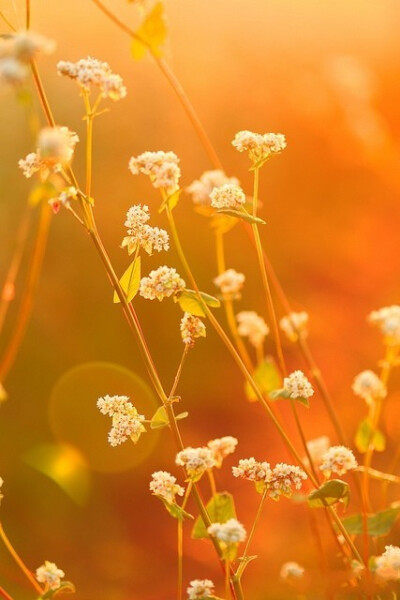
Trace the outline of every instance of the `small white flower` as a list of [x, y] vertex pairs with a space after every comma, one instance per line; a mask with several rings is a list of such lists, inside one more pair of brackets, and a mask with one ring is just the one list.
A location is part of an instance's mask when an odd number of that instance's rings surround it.
[[250, 343], [256, 348], [263, 344], [265, 337], [269, 334], [269, 329], [263, 318], [253, 311], [242, 311], [236, 315], [236, 317], [238, 324], [238, 332], [240, 336], [248, 337]]
[[207, 579], [201, 580], [191, 580], [189, 587], [187, 588], [188, 600], [203, 600], [212, 597], [214, 590], [214, 585], [212, 581]]
[[280, 578], [286, 581], [295, 580], [301, 579], [303, 577], [305, 570], [303, 567], [296, 562], [290, 561], [283, 564], [280, 571]]
[[387, 393], [385, 385], [373, 371], [369, 370], [365, 370], [358, 374], [353, 381], [352, 388], [354, 394], [362, 398], [370, 405], [376, 400], [385, 398]]
[[111, 396], [107, 395], [98, 399], [97, 405], [101, 413], [112, 417], [112, 427], [109, 432], [108, 439], [110, 445], [114, 447], [123, 443], [129, 438], [135, 443], [139, 440], [141, 434], [146, 431], [143, 422], [145, 419], [144, 415], [139, 414], [137, 410], [129, 400], [129, 396]]
[[134, 205], [127, 212], [125, 224], [128, 235], [122, 240], [121, 248], [127, 247], [129, 255], [133, 254], [139, 246], [143, 248], [148, 254], [152, 254], [154, 250], [158, 252], [169, 249], [169, 236], [166, 231], [157, 227], [152, 227], [146, 223], [150, 217], [149, 210], [147, 205]]
[[243, 542], [246, 538], [246, 531], [242, 524], [235, 519], [232, 518], [224, 523], [214, 523], [209, 526], [207, 530], [209, 535], [224, 543], [229, 546], [231, 544]]
[[122, 78], [117, 74], [113, 73], [109, 64], [88, 56], [87, 58], [78, 60], [77, 62], [59, 61], [57, 65], [57, 70], [59, 75], [65, 76], [77, 82], [79, 86], [87, 92], [91, 92], [91, 87], [97, 87], [104, 98], [109, 98], [115, 101], [119, 100], [125, 97], [127, 93], [126, 87], [124, 86]]
[[165, 471], [157, 471], [152, 474], [152, 479], [149, 485], [149, 488], [153, 495], [159, 496], [171, 504], [175, 503], [175, 495], [183, 496], [184, 492], [184, 488], [176, 483], [176, 478], [169, 473]]
[[189, 313], [185, 312], [181, 320], [180, 327], [181, 335], [183, 343], [189, 347], [193, 347], [195, 343], [195, 339], [202, 337], [206, 337], [206, 329], [205, 325], [201, 320], [201, 319]]
[[27, 78], [29, 74], [29, 69], [27, 65], [21, 62], [15, 58], [11, 56], [11, 57], [0, 58], [0, 83], [8, 84], [17, 86], [22, 84]]
[[308, 334], [307, 326], [308, 324], [309, 318], [308, 314], [304, 311], [298, 313], [292, 312], [288, 315], [282, 318], [279, 323], [281, 329], [285, 334], [289, 340], [293, 342], [297, 341], [299, 335], [304, 339]]
[[186, 285], [184, 280], [179, 275], [176, 270], [176, 269], [165, 266], [161, 266], [155, 270], [151, 271], [149, 275], [141, 279], [139, 292], [142, 297], [152, 300], [157, 299], [161, 302], [164, 298], [173, 296], [184, 290]]
[[186, 189], [186, 190], [192, 197], [194, 204], [207, 207], [211, 206], [210, 194], [214, 188], [227, 184], [239, 185], [239, 181], [234, 177], [227, 177], [223, 171], [219, 170], [212, 170], [210, 171], [205, 171], [198, 180], [193, 181]]
[[206, 447], [192, 448], [194, 447], [188, 447], [178, 453], [176, 457], [176, 464], [185, 468], [188, 478], [197, 481], [208, 469], [212, 469], [216, 464], [212, 451]]
[[45, 584], [47, 589], [52, 590], [58, 590], [61, 584], [61, 580], [65, 575], [64, 571], [58, 568], [55, 563], [50, 562], [46, 560], [43, 565], [39, 567], [36, 571], [36, 578], [38, 582]]
[[326, 477], [330, 477], [331, 473], [335, 473], [339, 475], [342, 475], [351, 470], [355, 469], [357, 466], [357, 462], [352, 451], [344, 446], [332, 446], [322, 457], [320, 468]]
[[224, 184], [224, 185], [214, 188], [210, 194], [211, 202], [211, 206], [216, 209], [237, 209], [242, 207], [246, 201], [246, 197], [242, 189], [237, 184]]
[[38, 171], [43, 180], [52, 172], [59, 172], [63, 166], [71, 161], [73, 156], [76, 144], [79, 140], [77, 134], [71, 131], [66, 127], [45, 127], [39, 132], [36, 152], [28, 154], [25, 159], [21, 159], [18, 164], [26, 178], [29, 178]]
[[272, 475], [272, 471], [269, 463], [256, 461], [254, 457], [250, 457], [252, 458], [238, 460], [240, 461], [237, 467], [233, 467], [232, 470], [233, 476], [251, 481], [256, 483], [259, 482], [263, 482], [267, 483], [270, 479]]
[[378, 326], [384, 336], [385, 342], [389, 345], [400, 345], [400, 305], [393, 305], [391, 306], [382, 308], [378, 310], [371, 312], [367, 320], [372, 324]]
[[311, 457], [313, 464], [320, 464], [322, 460], [323, 455], [327, 452], [330, 446], [330, 440], [328, 436], [321, 436], [307, 442], [307, 448]]
[[296, 370], [284, 379], [284, 388], [287, 393], [289, 393], [289, 397], [293, 399], [302, 398], [306, 399], [311, 397], [314, 393], [314, 391], [311, 384], [307, 378], [302, 371]]
[[214, 278], [213, 282], [220, 290], [223, 295], [228, 295], [235, 299], [240, 298], [240, 292], [243, 287], [245, 280], [245, 275], [231, 268], [225, 271], [216, 277]]
[[295, 489], [296, 490], [300, 490], [303, 482], [307, 477], [306, 473], [299, 467], [282, 463], [278, 463], [274, 468], [268, 482], [268, 495], [275, 500], [279, 500], [280, 496], [291, 497]]
[[271, 155], [279, 153], [286, 148], [286, 140], [284, 134], [276, 133], [258, 134], [245, 130], [237, 133], [231, 144], [240, 152], [247, 152], [250, 159], [254, 164], [258, 164], [260, 165], [268, 159]]
[[220, 468], [224, 459], [235, 451], [238, 441], [235, 437], [229, 436], [223, 436], [225, 437], [215, 439], [208, 442], [207, 446], [212, 452], [217, 468]]
[[391, 545], [385, 546], [385, 550], [383, 554], [375, 558], [375, 565], [376, 569], [375, 572], [378, 577], [385, 581], [400, 581], [400, 548], [396, 546]]
[[136, 157], [131, 157], [129, 164], [129, 169], [133, 175], [141, 173], [150, 177], [153, 187], [158, 188], [164, 188], [169, 195], [178, 190], [181, 173], [179, 165], [179, 159], [174, 152], [169, 151], [167, 152], [161, 151], [153, 152], [147, 151]]

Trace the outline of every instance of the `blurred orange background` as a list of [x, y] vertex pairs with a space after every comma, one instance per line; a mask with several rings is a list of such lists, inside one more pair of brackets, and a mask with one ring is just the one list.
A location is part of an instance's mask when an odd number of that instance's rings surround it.
[[[400, 6], [397, 0], [246, 0], [166, 0], [169, 35], [165, 55], [197, 109], [229, 175], [236, 175], [250, 195], [252, 182], [246, 158], [235, 151], [230, 142], [238, 129], [286, 134], [288, 149], [262, 169], [261, 188], [264, 245], [294, 308], [310, 313], [310, 344], [327, 382], [347, 433], [351, 438], [366, 406], [350, 392], [352, 379], [361, 369], [374, 368], [383, 351], [379, 335], [365, 323], [370, 310], [400, 302], [399, 218], [400, 166], [399, 132]], [[138, 444], [112, 450], [106, 443], [107, 419], [98, 414], [94, 403], [100, 394], [130, 393], [148, 418], [156, 406], [140, 356], [118, 306], [113, 305], [110, 287], [91, 242], [70, 216], [62, 212], [54, 218], [32, 318], [16, 363], [5, 384], [9, 398], [0, 411], [0, 474], [5, 481], [0, 521], [32, 570], [46, 559], [56, 562], [77, 586], [77, 600], [150, 600], [175, 597], [176, 565], [176, 524], [147, 490], [151, 473], [162, 468], [181, 476], [174, 464], [175, 451], [168, 430], [148, 433]], [[120, 249], [125, 212], [134, 203], [149, 203], [155, 224], [166, 227], [165, 216], [156, 214], [160, 199], [145, 177], [133, 178], [126, 168], [130, 157], [146, 150], [174, 150], [181, 159], [183, 187], [212, 166], [167, 82], [150, 58], [135, 63], [130, 56], [130, 40], [102, 15], [90, 0], [70, 0], [64, 3], [33, 0], [31, 28], [57, 41], [56, 54], [40, 59], [39, 67], [58, 123], [78, 132], [84, 141], [83, 105], [75, 84], [58, 77], [55, 67], [57, 60], [77, 60], [88, 55], [107, 61], [124, 78], [129, 94], [95, 122], [94, 183], [95, 208], [100, 232], [118, 273], [128, 266], [127, 254]], [[222, 434], [238, 436], [239, 448], [219, 475], [218, 487], [235, 493], [239, 521], [250, 527], [259, 499], [249, 484], [232, 479], [229, 468], [240, 458], [251, 456], [270, 461], [290, 461], [287, 452], [259, 406], [246, 402], [241, 376], [210, 327], [206, 338], [191, 352], [179, 386], [182, 408], [191, 414], [181, 425], [186, 444], [196, 446]], [[278, 581], [282, 561], [297, 560], [317, 579], [318, 561], [306, 510], [285, 500], [267, 504], [252, 550], [259, 556], [243, 576], [247, 597], [256, 600], [293, 597]], [[6, 273], [30, 186], [18, 170], [16, 161], [33, 149], [24, 113], [11, 92], [0, 92], [0, 202], [1, 276]], [[179, 334], [180, 309], [171, 302], [151, 303], [138, 297], [135, 304], [165, 387], [171, 385], [182, 349]], [[200, 288], [215, 294], [212, 278], [217, 274], [213, 236], [206, 220], [194, 212], [189, 195], [183, 195], [175, 213]], [[256, 310], [266, 316], [254, 251], [241, 227], [227, 234], [227, 265], [246, 273], [246, 288], [237, 310]], [[185, 537], [185, 585], [193, 578], [213, 578], [222, 596], [221, 575], [208, 542], [190, 541], [189, 525]], [[33, 596], [2, 546], [0, 550], [0, 582], [19, 600]], [[310, 410], [300, 410], [308, 439], [333, 433], [317, 394]], [[395, 398], [391, 397], [385, 417], [390, 440], [386, 454], [375, 462], [385, 464], [396, 446]], [[134, 28], [139, 24], [137, 8], [123, 0], [106, 3]], [[24, 22], [23, 4], [0, 0], [0, 8], [13, 23]], [[146, 272], [161, 263], [181, 267], [173, 248], [165, 258], [157, 255], [146, 260]], [[289, 368], [305, 368], [296, 348], [286, 345]], [[84, 143], [77, 148], [74, 166], [80, 179], [84, 178]], [[43, 455], [53, 476], [65, 482], [69, 494], [34, 466], [45, 469]], [[285, 423], [298, 443], [290, 412], [282, 407]], [[4, 337], [3, 348], [17, 312], [12, 309]], [[321, 598], [318, 582], [308, 598]], [[16, 293], [23, 293], [23, 276]], [[204, 497], [210, 493], [204, 481]]]

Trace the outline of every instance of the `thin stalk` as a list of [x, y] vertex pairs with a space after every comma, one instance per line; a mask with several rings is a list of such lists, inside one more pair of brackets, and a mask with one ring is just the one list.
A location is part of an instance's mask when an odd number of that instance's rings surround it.
[[14, 600], [8, 593], [4, 588], [0, 587], [0, 596], [6, 600]]
[[30, 0], [26, 0], [26, 29], [29, 30], [30, 26], [31, 15]]
[[261, 515], [264, 504], [267, 497], [267, 488], [264, 489], [258, 508], [257, 512], [250, 531], [243, 554], [243, 558], [249, 556], [248, 552], [252, 540]]
[[178, 563], [178, 573], [177, 594], [177, 600], [182, 600], [183, 594], [183, 519], [177, 518], [178, 524], [177, 528], [178, 530], [177, 541]]
[[230, 562], [229, 557], [225, 557], [225, 591], [226, 599], [229, 600], [229, 598], [231, 598], [230, 575]]
[[177, 370], [171, 390], [169, 394], [169, 398], [171, 399], [175, 394], [177, 387], [179, 383], [182, 372], [186, 357], [187, 357], [189, 349], [189, 345], [185, 343], [183, 353]]
[[50, 127], [55, 127], [56, 124], [54, 119], [52, 113], [41, 79], [37, 66], [35, 59], [31, 59], [30, 63], [33, 76], [41, 104], [47, 120]]
[[17, 30], [3, 13], [4, 12], [0, 11], [0, 16], [11, 30], [14, 32], [18, 31]]
[[1, 523], [0, 524], [0, 537], [11, 556], [16, 563], [29, 581], [34, 589], [41, 597], [44, 592], [42, 588], [36, 580], [32, 572], [28, 568], [23, 561], [16, 551], [6, 534]]
[[209, 469], [208, 471], [207, 469], [207, 473], [210, 485], [211, 492], [211, 496], [214, 497], [217, 493], [217, 491], [215, 479], [212, 469]]

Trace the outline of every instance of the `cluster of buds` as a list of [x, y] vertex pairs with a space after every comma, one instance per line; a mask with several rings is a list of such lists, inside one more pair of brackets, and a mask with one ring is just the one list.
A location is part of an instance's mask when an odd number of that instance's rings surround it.
[[148, 225], [147, 221], [150, 219], [150, 215], [148, 205], [133, 205], [129, 210], [127, 211], [125, 224], [128, 235], [124, 237], [121, 246], [122, 248], [127, 247], [129, 256], [134, 253], [138, 247], [142, 248], [150, 255], [155, 251], [160, 252], [163, 250], [167, 251], [169, 248], [169, 236], [166, 230]]
[[112, 427], [108, 436], [108, 440], [111, 446], [117, 446], [123, 443], [129, 438], [135, 443], [138, 441], [142, 433], [146, 431], [143, 423], [145, 419], [144, 415], [139, 414], [137, 410], [129, 400], [128, 396], [111, 396], [107, 395], [98, 399], [97, 405], [101, 413], [112, 417]]
[[240, 299], [240, 291], [242, 290], [245, 280], [245, 275], [231, 268], [219, 274], [213, 281], [216, 286], [220, 289], [222, 295], [230, 297], [232, 299]]
[[265, 491], [273, 500], [279, 500], [280, 496], [291, 497], [294, 491], [301, 489], [303, 481], [307, 478], [306, 474], [299, 466], [288, 465], [284, 463], [279, 463], [272, 470], [269, 462], [259, 462], [252, 457], [248, 459], [241, 459], [237, 467], [233, 467], [232, 471], [234, 476], [254, 482], [256, 486], [256, 490], [261, 493]]
[[174, 504], [176, 495], [183, 496], [184, 492], [184, 488], [176, 483], [176, 478], [166, 471], [157, 471], [152, 474], [152, 479], [149, 485], [149, 488], [153, 495], [157, 496], [164, 500], [170, 504]]
[[42, 53], [49, 54], [53, 52], [55, 48], [55, 43], [40, 35], [30, 31], [20, 31], [0, 38], [0, 83], [18, 86], [24, 83], [29, 74], [29, 64], [31, 60], [35, 58], [37, 54]]
[[195, 482], [199, 480], [206, 471], [212, 469], [216, 464], [212, 450], [207, 447], [200, 447], [196, 448], [188, 447], [178, 453], [176, 457], [176, 464], [185, 468], [188, 479]]
[[179, 164], [179, 160], [175, 153], [170, 151], [166, 152], [162, 151], [153, 152], [147, 151], [136, 157], [131, 157], [129, 164], [129, 169], [133, 175], [142, 174], [149, 176], [153, 187], [164, 189], [168, 197], [179, 189], [179, 182], [181, 174]]
[[348, 448], [344, 446], [334, 446], [324, 453], [321, 459], [320, 469], [323, 473], [325, 477], [329, 478], [333, 472], [341, 476], [342, 475], [353, 469], [357, 468], [357, 462], [352, 451]]
[[115, 101], [119, 100], [125, 97], [127, 93], [126, 88], [120, 75], [113, 73], [109, 64], [88, 56], [87, 58], [78, 60], [77, 62], [59, 61], [57, 65], [57, 70], [59, 75], [67, 77], [77, 82], [80, 88], [88, 94], [93, 87], [99, 90], [101, 97], [105, 98], [109, 98]]
[[280, 327], [288, 339], [288, 340], [292, 342], [296, 342], [299, 336], [303, 339], [307, 337], [308, 331], [307, 327], [309, 319], [308, 313], [304, 311], [301, 312], [292, 312], [286, 316], [282, 318], [279, 322]]
[[245, 131], [240, 131], [236, 134], [232, 144], [239, 152], [246, 152], [248, 155], [254, 166], [259, 167], [272, 156], [279, 153], [286, 148], [286, 140], [284, 135], [279, 133], [277, 134], [274, 133], [260, 134], [244, 130]]
[[184, 281], [177, 272], [176, 269], [165, 266], [161, 266], [158, 268], [150, 272], [148, 276], [141, 279], [139, 292], [142, 297], [152, 300], [157, 299], [161, 301], [165, 298], [175, 296], [184, 290], [186, 285]]
[[238, 332], [240, 336], [247, 337], [251, 345], [258, 349], [263, 343], [265, 338], [269, 333], [269, 328], [262, 317], [253, 311], [242, 311], [236, 315], [236, 317], [238, 324]]
[[46, 560], [43, 565], [39, 567], [36, 571], [36, 578], [38, 582], [45, 585], [46, 591], [49, 590], [53, 591], [59, 589], [61, 585], [61, 581], [65, 575], [64, 571], [58, 568], [56, 564]]

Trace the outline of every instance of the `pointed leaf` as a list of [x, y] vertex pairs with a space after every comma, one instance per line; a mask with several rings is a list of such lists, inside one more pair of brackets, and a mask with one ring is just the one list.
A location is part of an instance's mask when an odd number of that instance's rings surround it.
[[384, 434], [381, 431], [377, 430], [374, 431], [371, 423], [369, 419], [364, 419], [359, 425], [355, 437], [355, 444], [360, 453], [366, 453], [371, 444], [376, 451], [384, 451], [386, 446], [386, 442]]
[[219, 209], [217, 214], [222, 214], [233, 217], [243, 220], [252, 224], [267, 224], [263, 219], [254, 216], [246, 212], [243, 212], [239, 210], [229, 209]]
[[[275, 363], [271, 357], [267, 357], [263, 363], [257, 367], [253, 374], [253, 378], [261, 391], [269, 395], [272, 391], [278, 389], [282, 384], [282, 380], [278, 369], [277, 368]], [[245, 387], [245, 392], [249, 401], [256, 401], [257, 399], [253, 389], [247, 381]]]
[[161, 46], [165, 43], [167, 35], [167, 29], [164, 11], [164, 5], [162, 1], [159, 1], [153, 8], [145, 18], [142, 24], [136, 32], [138, 37], [132, 38], [131, 51], [132, 55], [135, 60], [139, 60], [145, 56], [148, 50], [149, 50], [158, 57], [162, 56]]
[[47, 202], [52, 199], [57, 197], [58, 193], [56, 188], [50, 181], [46, 181], [37, 183], [32, 189], [29, 194], [28, 200], [31, 205], [35, 206], [43, 202]]
[[[183, 311], [199, 317], [206, 317], [205, 312], [202, 303], [199, 298], [197, 292], [193, 290], [186, 289], [178, 296], [176, 300], [179, 304]], [[210, 295], [200, 291], [200, 296], [205, 304], [211, 307], [220, 307], [220, 301], [216, 298]]]
[[345, 482], [340, 480], [335, 479], [327, 481], [323, 484], [318, 489], [313, 491], [309, 494], [307, 499], [308, 503], [311, 508], [316, 508], [333, 505], [338, 502], [343, 502], [347, 507], [350, 497], [349, 485]]
[[[367, 530], [369, 535], [374, 536], [381, 536], [389, 534], [400, 513], [400, 504], [368, 516], [367, 521]], [[342, 522], [349, 534], [354, 535], [363, 535], [363, 518], [361, 514], [355, 514], [357, 515], [352, 515], [343, 519]]]
[[[130, 265], [124, 273], [120, 280], [120, 284], [122, 288], [126, 295], [127, 302], [131, 302], [136, 295], [138, 291], [140, 286], [141, 270], [141, 258], [137, 257]], [[113, 301], [115, 303], [119, 303], [120, 300], [116, 292], [114, 292]]]
[[168, 206], [170, 210], [174, 209], [178, 203], [181, 194], [183, 190], [179, 189], [178, 189], [162, 201], [158, 212], [161, 213], [165, 210], [167, 206]]
[[153, 416], [150, 423], [150, 428], [153, 429], [157, 429], [162, 428], [168, 425], [169, 425], [169, 421], [166, 410], [164, 406], [162, 406], [158, 408], [156, 412]]
[[[212, 523], [218, 522], [219, 523], [224, 523], [232, 518], [236, 518], [236, 514], [233, 496], [227, 492], [222, 492], [214, 495], [207, 504], [206, 509]], [[195, 539], [200, 539], [209, 537], [207, 529], [201, 516], [196, 519], [192, 532], [192, 537]]]

